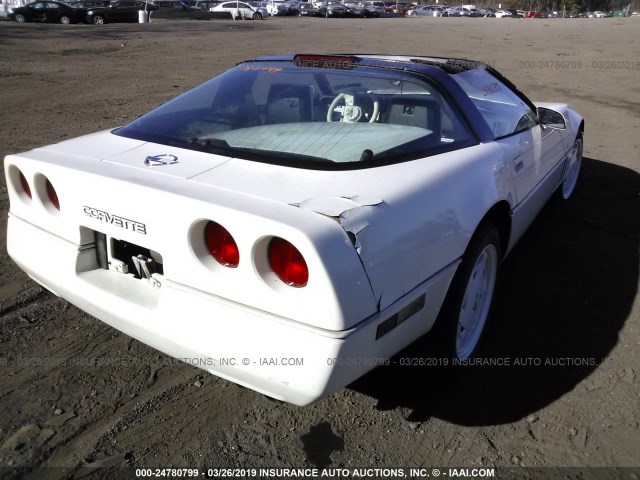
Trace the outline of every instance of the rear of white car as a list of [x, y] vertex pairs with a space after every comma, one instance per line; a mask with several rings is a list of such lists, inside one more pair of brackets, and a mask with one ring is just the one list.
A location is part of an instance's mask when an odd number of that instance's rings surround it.
[[[162, 155], [166, 148], [104, 133], [6, 158], [5, 167], [11, 202], [8, 241], [9, 255], [36, 281], [95, 316], [169, 354], [196, 364], [216, 361], [211, 372], [246, 383], [274, 397], [302, 404], [322, 395], [334, 370], [329, 359], [339, 356], [368, 329], [360, 326], [355, 333], [353, 323], [372, 317], [378, 309], [358, 255], [344, 230], [333, 219], [296, 207], [243, 193], [196, 183], [187, 179], [226, 161], [221, 157], [212, 162], [211, 155], [190, 152], [182, 170], [173, 169], [170, 175], [161, 172], [162, 167], [142, 163], [161, 162], [173, 157]], [[303, 365], [295, 366], [259, 363], [265, 359], [300, 359]], [[236, 243], [236, 265], [222, 264], [231, 258], [223, 250]], [[231, 242], [220, 240], [220, 228], [233, 237]], [[214, 258], [212, 243], [218, 242], [221, 258]], [[183, 161], [185, 151], [170, 149]], [[303, 259], [296, 263], [296, 251]]]
[[[285, 191], [295, 186], [281, 179], [282, 189], [252, 187], [252, 181], [278, 182], [278, 176], [292, 169], [150, 143], [103, 132], [5, 158], [5, 169], [11, 203], [8, 226], [8, 252], [20, 267], [40, 284], [92, 315], [163, 352], [275, 398], [305, 405], [351, 382], [427, 331], [434, 321], [456, 265], [450, 265], [426, 279], [421, 272], [404, 269], [403, 277], [415, 286], [414, 276], [425, 281], [410, 292], [398, 282], [392, 288], [382, 266], [386, 260], [370, 248], [371, 279], [366, 272], [358, 248], [365, 248], [363, 239], [357, 249], [346, 228], [356, 231], [380, 200], [354, 197], [300, 198]], [[304, 194], [333, 188], [327, 180], [335, 174], [301, 170], [299, 181], [320, 184], [299, 190]], [[376, 170], [341, 174], [348, 186], [359, 175], [375, 189]], [[341, 224], [336, 215], [351, 211], [349, 227]], [[386, 293], [374, 295], [371, 278]], [[407, 292], [399, 299], [394, 288]], [[354, 191], [367, 192], [362, 186]]]
[[[498, 116], [492, 126], [512, 130], [524, 112], [538, 130], [529, 106], [519, 99], [501, 103], [503, 88], [496, 78], [468, 63], [432, 58], [303, 55], [294, 57], [261, 59], [240, 65], [121, 128], [86, 136], [5, 158], [5, 169], [10, 201], [7, 245], [10, 255], [23, 270], [48, 289], [118, 329], [170, 355], [268, 395], [303, 406], [355, 380], [428, 331], [434, 323], [456, 272], [474, 265], [467, 246], [481, 247], [476, 231], [485, 232], [493, 253], [492, 273], [510, 241], [512, 201], [519, 199], [514, 184], [511, 142], [478, 141], [498, 134], [474, 112], [473, 95], [484, 109]], [[553, 175], [530, 181], [552, 191], [560, 180]], [[567, 107], [560, 113], [550, 112], [555, 124], [573, 119]], [[533, 214], [512, 219], [522, 228]], [[457, 73], [458, 83], [448, 77], [443, 66]], [[565, 142], [559, 134], [549, 138], [561, 147]], [[561, 173], [560, 157], [549, 169]], [[465, 118], [451, 97], [468, 110]], [[467, 355], [474, 351], [481, 326]], [[441, 94], [445, 83], [451, 96]], [[489, 306], [493, 285], [486, 294]]]

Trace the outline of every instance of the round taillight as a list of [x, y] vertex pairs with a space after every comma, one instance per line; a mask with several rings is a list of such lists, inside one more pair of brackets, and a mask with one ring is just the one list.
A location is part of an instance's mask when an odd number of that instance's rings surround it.
[[19, 171], [19, 179], [21, 187], [25, 194], [30, 198], [32, 198], [32, 195], [30, 187], [28, 182], [26, 178], [21, 171], [20, 173]]
[[205, 229], [205, 240], [208, 252], [214, 259], [222, 265], [232, 268], [238, 267], [239, 262], [239, 250], [235, 241], [231, 234], [223, 227], [217, 223], [209, 221]]
[[46, 183], [46, 189], [47, 195], [52, 205], [58, 210], [60, 210], [60, 205], [59, 201], [58, 196], [53, 186], [49, 180], [47, 178]]
[[268, 258], [270, 266], [274, 273], [285, 283], [291, 286], [298, 287], [302, 287], [307, 284], [309, 274], [307, 264], [299, 250], [286, 240], [276, 237], [271, 240], [268, 249]]

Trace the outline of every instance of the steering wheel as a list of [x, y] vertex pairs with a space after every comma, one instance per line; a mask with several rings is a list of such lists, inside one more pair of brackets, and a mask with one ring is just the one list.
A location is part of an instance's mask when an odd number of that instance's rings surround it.
[[[365, 121], [368, 117], [368, 123], [374, 123], [378, 117], [379, 109], [379, 102], [369, 94], [367, 94], [373, 106], [373, 110], [370, 114], [370, 118], [368, 112], [365, 112], [362, 105], [356, 105], [356, 95], [342, 93], [337, 95], [329, 107], [327, 114], [327, 122], [333, 122], [333, 114], [339, 103], [344, 100], [344, 105], [340, 120], [340, 122], [352, 123], [361, 121], [364, 117]], [[360, 94], [362, 95], [358, 95], [360, 101], [364, 95]]]

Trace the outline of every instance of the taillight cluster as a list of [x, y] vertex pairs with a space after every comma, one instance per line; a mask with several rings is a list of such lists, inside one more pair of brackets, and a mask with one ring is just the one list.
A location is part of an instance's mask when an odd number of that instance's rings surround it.
[[29, 198], [32, 198], [32, 195], [30, 187], [28, 182], [26, 178], [22, 172], [18, 170], [19, 174], [19, 179], [22, 190]]
[[309, 274], [306, 262], [299, 250], [289, 242], [281, 238], [275, 237], [270, 242], [268, 248], [268, 261], [271, 268], [281, 281], [289, 285], [299, 287], [306, 286]]
[[59, 199], [57, 193], [55, 189], [49, 180], [45, 178], [45, 181], [47, 196], [52, 205], [57, 209], [55, 210], [60, 210], [60, 204]]
[[205, 229], [205, 240], [208, 252], [217, 262], [226, 267], [234, 268], [238, 266], [239, 262], [239, 250], [235, 241], [231, 234], [223, 227], [217, 223], [209, 221]]
[[[273, 237], [269, 242], [266, 254], [270, 270], [284, 283], [293, 287], [303, 287], [307, 285], [309, 274], [307, 263], [298, 249], [288, 241], [278, 237]], [[228, 230], [216, 222], [208, 221], [204, 229], [204, 244], [209, 255], [221, 265], [231, 268], [237, 268], [240, 262], [240, 252], [235, 240]]]
[[17, 193], [26, 201], [33, 199], [33, 191], [35, 191], [42, 204], [49, 210], [55, 213], [60, 210], [60, 202], [56, 191], [50, 180], [45, 176], [41, 174], [36, 174], [30, 182], [20, 169], [12, 165], [10, 172], [10, 177], [12, 180], [13, 186]]

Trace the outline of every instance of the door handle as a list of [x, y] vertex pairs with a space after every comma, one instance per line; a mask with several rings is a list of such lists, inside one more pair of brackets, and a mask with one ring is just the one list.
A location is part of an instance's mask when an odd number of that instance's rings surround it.
[[520, 157], [516, 157], [513, 161], [516, 174], [517, 173], [518, 173], [524, 168], [524, 164], [522, 158]]

